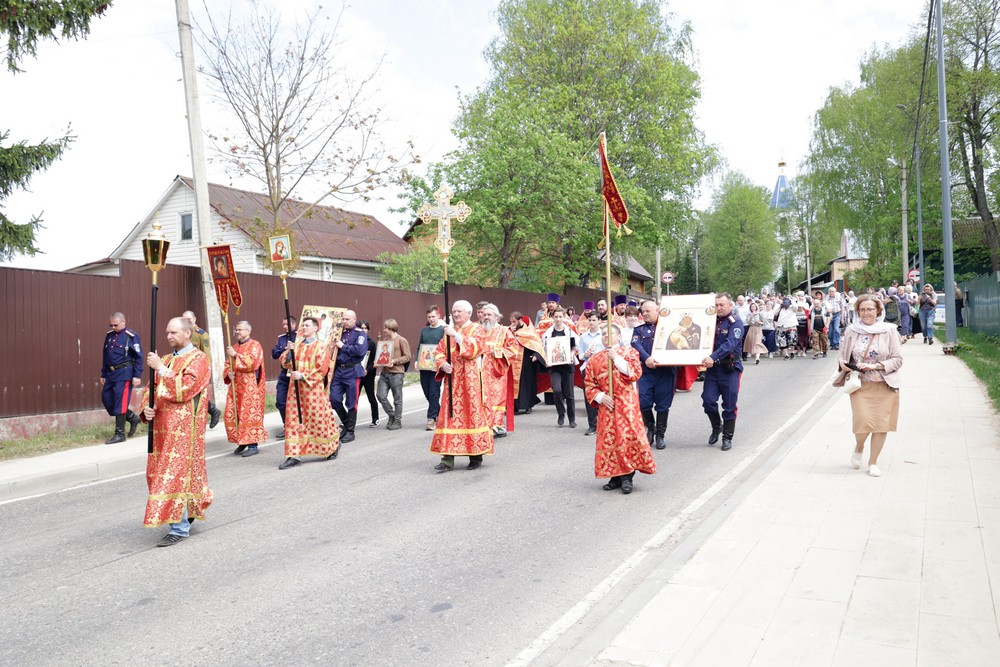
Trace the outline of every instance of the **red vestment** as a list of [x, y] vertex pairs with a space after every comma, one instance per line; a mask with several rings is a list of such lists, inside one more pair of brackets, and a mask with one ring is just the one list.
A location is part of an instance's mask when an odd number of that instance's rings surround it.
[[[513, 398], [508, 391], [508, 377], [510, 368], [515, 358], [521, 358], [520, 347], [508, 327], [497, 324], [488, 332], [484, 331], [483, 378], [486, 405], [490, 415], [490, 425], [495, 428], [505, 426], [508, 431], [513, 429]], [[508, 410], [508, 403], [512, 404]]]
[[540, 335], [530, 324], [513, 331], [513, 334], [519, 347], [519, 352], [511, 363], [511, 371], [513, 379], [513, 394], [515, 397], [519, 394], [520, 388], [520, 381], [521, 371], [524, 361], [523, 349], [526, 348], [536, 353], [543, 358], [545, 354]]
[[596, 395], [601, 392], [608, 393], [608, 350], [601, 350], [591, 357], [588, 363], [585, 381], [586, 401], [598, 408], [598, 417], [595, 462], [595, 477], [602, 478], [626, 475], [636, 470], [648, 474], [656, 473], [656, 467], [646, 435], [640, 408], [636, 383], [643, 372], [638, 352], [632, 347], [623, 348], [619, 347], [616, 353], [628, 363], [629, 375], [624, 375], [618, 368], [613, 369], [613, 396], [615, 407], [613, 411], [604, 405], [596, 403]]
[[547, 315], [546, 315], [541, 318], [536, 326], [537, 333], [541, 336], [547, 330], [554, 324], [554, 319]]
[[[263, 424], [264, 416], [266, 379], [263, 365], [264, 351], [259, 342], [251, 339], [244, 343], [236, 343], [232, 346], [238, 355], [234, 358], [227, 356], [224, 378], [224, 382], [229, 385], [224, 417], [228, 441], [240, 445], [258, 444], [267, 440], [267, 434]], [[232, 370], [236, 377], [231, 381], [229, 375]]]
[[[484, 399], [484, 391], [479, 356], [484, 350], [484, 332], [479, 324], [469, 321], [458, 332], [462, 339], [460, 344], [446, 335], [439, 342], [435, 351], [435, 362], [438, 368], [437, 379], [444, 379], [441, 388], [441, 404], [437, 425], [429, 451], [439, 455], [473, 456], [493, 453], [493, 435]], [[451, 362], [454, 369], [450, 375], [439, 369], [446, 361], [446, 347], [451, 339]], [[449, 417], [449, 398], [453, 401]], [[452, 384], [451, 393], [449, 397], [449, 384]]]
[[[149, 492], [144, 521], [145, 527], [156, 527], [164, 524], [181, 522], [186, 508], [189, 520], [204, 519], [204, 512], [212, 502], [214, 496], [208, 486], [204, 447], [207, 422], [208, 400], [206, 392], [210, 382], [211, 371], [209, 359], [203, 352], [193, 348], [184, 354], [164, 356], [161, 361], [174, 373], [170, 378], [157, 374], [155, 401], [156, 414], [153, 423], [153, 451], [147, 458], [147, 483]], [[143, 409], [149, 405], [149, 387], [143, 395]]]
[[[304, 455], [329, 456], [339, 449], [339, 430], [336, 426], [325, 380], [330, 366], [329, 346], [316, 338], [310, 344], [301, 339], [295, 342], [294, 353], [296, 370], [304, 374], [304, 380], [290, 382], [287, 396], [285, 430], [285, 457], [298, 458]], [[282, 367], [291, 371], [292, 366], [286, 350], [280, 358]], [[298, 414], [299, 396], [302, 404], [302, 424], [299, 423]]]

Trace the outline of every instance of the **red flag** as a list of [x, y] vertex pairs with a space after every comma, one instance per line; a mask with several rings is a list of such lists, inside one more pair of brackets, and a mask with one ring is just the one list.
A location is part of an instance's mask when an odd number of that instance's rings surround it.
[[607, 159], [605, 141], [605, 135], [602, 131], [599, 140], [599, 152], [602, 176], [602, 194], [611, 216], [614, 221], [620, 238], [623, 229], [627, 235], [632, 233], [626, 226], [629, 218], [628, 210], [619, 192]]
[[242, 296], [238, 282], [229, 245], [220, 245], [207, 248], [213, 282], [220, 307], [224, 314], [228, 309], [230, 296], [238, 314], [242, 301]]

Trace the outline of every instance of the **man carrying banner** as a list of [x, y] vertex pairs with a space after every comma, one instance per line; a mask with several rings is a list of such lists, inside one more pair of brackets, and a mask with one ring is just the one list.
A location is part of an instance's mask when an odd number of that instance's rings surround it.
[[[716, 297], [716, 327], [713, 353], [704, 359], [703, 364], [706, 368], [702, 397], [704, 410], [709, 418], [712, 428], [708, 443], [713, 446], [718, 440], [721, 431], [722, 437], [721, 451], [731, 450], [737, 415], [737, 402], [743, 369], [741, 354], [743, 341], [744, 325], [733, 310], [733, 302], [729, 293], [719, 293]], [[720, 396], [722, 401], [722, 415], [720, 420], [718, 405]]]
[[[339, 436], [325, 384], [330, 362], [329, 347], [318, 339], [319, 322], [316, 318], [308, 317], [301, 322], [296, 342], [290, 342], [280, 359], [282, 367], [289, 371], [290, 380], [298, 382], [299, 390], [288, 393], [286, 409], [289, 416], [286, 422], [285, 453], [286, 459], [279, 467], [279, 471], [300, 465], [300, 457], [307, 455], [320, 456], [328, 460], [334, 460], [339, 452]], [[301, 402], [302, 423], [297, 419], [299, 398]], [[289, 352], [293, 352], [297, 371], [293, 370]]]
[[[147, 363], [156, 374], [155, 385], [147, 387], [143, 400], [142, 421], [152, 422], [154, 448], [147, 458], [147, 483], [149, 492], [144, 521], [146, 528], [170, 524], [170, 532], [157, 543], [159, 547], [173, 546], [189, 536], [192, 521], [197, 518], [205, 519], [205, 511], [212, 502], [214, 496], [208, 486], [204, 451], [207, 416], [207, 390], [210, 380], [210, 364], [207, 356], [191, 343], [193, 325], [186, 318], [172, 318], [167, 325], [166, 336], [173, 353], [160, 358], [153, 350], [147, 354]], [[149, 392], [155, 390], [155, 407], [149, 407]]]
[[[442, 404], [430, 451], [441, 456], [441, 460], [434, 468], [441, 473], [453, 470], [455, 456], [469, 456], [468, 470], [474, 470], [481, 466], [485, 454], [493, 455], [493, 435], [483, 397], [482, 371], [478, 359], [484, 348], [482, 327], [471, 321], [473, 310], [471, 303], [460, 299], [452, 307], [453, 324], [444, 327], [445, 336], [436, 347], [435, 358], [439, 377], [444, 378]], [[447, 347], [451, 344], [451, 363], [447, 361]], [[447, 384], [452, 384], [450, 394]]]
[[251, 324], [245, 320], [235, 326], [236, 341], [228, 347], [224, 381], [229, 386], [224, 418], [228, 441], [238, 445], [233, 454], [249, 457], [258, 454], [258, 443], [266, 441], [267, 435], [263, 423], [266, 386], [263, 349], [258, 341], [251, 339]]
[[505, 437], [509, 429], [513, 430], [513, 397], [508, 390], [508, 373], [514, 359], [520, 356], [520, 349], [514, 336], [510, 329], [500, 323], [500, 313], [496, 304], [488, 303], [482, 309], [482, 327], [484, 331], [483, 377], [485, 398], [494, 437]]
[[631, 340], [631, 346], [637, 351], [642, 367], [642, 375], [638, 378], [639, 406], [646, 429], [648, 440], [652, 441], [655, 435], [655, 449], [664, 449], [668, 418], [674, 395], [675, 385], [675, 368], [671, 366], [657, 366], [651, 356], [659, 315], [659, 307], [654, 300], [643, 301], [641, 309], [643, 324], [635, 328]]

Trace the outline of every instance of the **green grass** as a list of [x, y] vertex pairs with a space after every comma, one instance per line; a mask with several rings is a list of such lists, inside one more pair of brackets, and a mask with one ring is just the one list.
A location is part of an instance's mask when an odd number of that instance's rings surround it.
[[[102, 443], [113, 434], [113, 420], [109, 417], [106, 423], [69, 429], [22, 438], [0, 441], [0, 460], [34, 457], [80, 447]], [[274, 395], [268, 395], [265, 400], [265, 414], [276, 411]], [[146, 427], [141, 424], [133, 438], [146, 438]]]
[[[986, 386], [988, 394], [993, 403], [996, 410], [1000, 413], [1000, 337], [975, 332], [967, 328], [961, 327], [956, 329], [958, 338], [955, 354], [969, 367], [980, 381]], [[935, 333], [936, 337], [943, 342], [944, 338], [944, 331], [942, 326]]]

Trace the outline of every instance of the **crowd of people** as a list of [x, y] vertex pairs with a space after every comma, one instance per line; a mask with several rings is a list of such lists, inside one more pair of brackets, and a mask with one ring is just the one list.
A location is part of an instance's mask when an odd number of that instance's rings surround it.
[[[708, 443], [727, 451], [733, 447], [742, 363], [763, 358], [827, 357], [828, 351], [838, 351], [841, 370], [857, 370], [866, 390], [852, 396], [857, 444], [851, 463], [858, 468], [866, 437], [872, 437], [868, 473], [878, 476], [877, 458], [898, 408], [899, 347], [919, 333], [931, 345], [937, 298], [932, 286], [892, 285], [884, 289], [869, 289], [860, 296], [831, 287], [808, 294], [716, 295], [714, 347], [697, 366], [666, 366], [655, 363], [652, 350], [661, 309], [655, 301], [630, 302], [624, 297], [583, 303], [580, 313], [560, 305], [559, 294], [549, 294], [533, 320], [516, 310], [505, 324], [495, 303], [456, 301], [447, 322], [437, 306], [430, 306], [415, 350], [400, 333], [396, 319], [386, 318], [377, 337], [370, 334], [370, 323], [344, 310], [334, 344], [320, 339], [321, 321], [315, 317], [287, 318], [270, 355], [282, 366], [276, 385], [276, 404], [283, 426], [277, 437], [285, 442], [281, 471], [301, 465], [304, 457], [335, 460], [342, 444], [353, 441], [362, 387], [371, 405], [371, 426], [397, 430], [403, 427], [403, 388], [405, 372], [415, 363], [427, 405], [425, 429], [433, 432], [430, 451], [439, 457], [435, 471], [453, 471], [457, 457], [468, 457], [467, 469], [476, 470], [494, 450], [494, 442], [514, 430], [514, 416], [529, 413], [550, 393], [558, 427], [577, 428], [577, 388], [581, 389], [587, 420], [586, 436], [596, 435], [595, 476], [609, 479], [603, 489], [632, 493], [635, 472], [655, 473], [652, 449], [665, 449], [669, 414], [676, 391], [689, 391], [696, 379], [703, 381], [702, 406], [711, 427]], [[213, 405], [209, 337], [190, 310], [168, 323], [167, 338], [172, 354], [142, 356], [141, 343], [120, 312], [112, 313], [105, 343], [101, 381], [105, 406], [116, 422], [110, 445], [133, 435], [140, 420], [153, 421], [154, 445], [147, 472], [150, 490], [146, 526], [171, 525], [160, 546], [175, 544], [189, 535], [190, 525], [212, 501], [204, 468], [204, 431], [223, 419], [236, 456], [253, 457], [268, 436], [263, 427], [266, 386], [263, 345], [253, 338], [250, 322], [237, 322], [234, 342], [227, 346], [223, 381], [228, 387], [224, 414]], [[141, 385], [143, 361], [157, 374], [153, 393], [146, 390], [139, 415], [130, 410], [132, 389]]]

